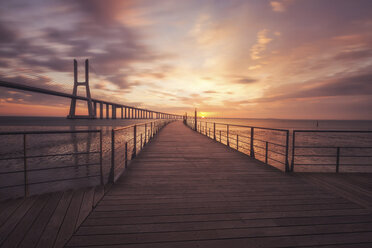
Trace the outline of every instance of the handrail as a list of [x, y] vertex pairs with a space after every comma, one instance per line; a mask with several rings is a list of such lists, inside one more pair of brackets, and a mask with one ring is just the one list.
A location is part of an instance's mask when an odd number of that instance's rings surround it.
[[99, 130], [54, 130], [50, 131], [46, 130], [47, 131], [24, 131], [0, 132], [0, 135], [12, 135], [29, 134], [52, 134], [69, 133], [98, 133], [101, 131]]
[[[340, 166], [348, 166], [352, 165], [357, 166], [371, 166], [372, 164], [368, 163], [360, 164], [360, 162], [356, 162], [351, 164], [350, 161], [346, 163], [342, 163], [341, 158], [372, 158], [369, 152], [365, 155], [346, 155], [342, 154], [342, 151], [350, 149], [357, 149], [363, 151], [372, 149], [372, 146], [365, 146], [355, 145], [357, 146], [334, 144], [336, 145], [296, 145], [296, 134], [298, 135], [302, 133], [329, 133], [352, 134], [361, 133], [372, 134], [371, 130], [293, 130], [292, 145], [291, 171], [294, 171], [295, 165], [300, 166], [335, 166], [335, 172], [338, 173], [340, 169]], [[302, 162], [296, 162], [296, 158], [322, 158], [328, 161], [327, 163], [320, 163], [314, 164], [313, 162], [309, 163], [308, 161], [313, 161], [308, 159], [306, 163]], [[313, 154], [296, 153], [297, 149], [306, 150], [311, 150]], [[328, 151], [327, 154], [318, 153], [325, 149], [332, 150], [336, 153], [330, 155]], [[334, 158], [335, 159], [333, 163], [329, 163], [329, 160]]]
[[[133, 124], [128, 126], [112, 129], [111, 134], [111, 163], [109, 179], [109, 183], [115, 183], [119, 176], [124, 172], [128, 165], [131, 160], [137, 156], [137, 155], [147, 144], [160, 130], [162, 128], [169, 123], [176, 120], [170, 119], [162, 119], [160, 120], [155, 120], [147, 122]], [[128, 129], [133, 128], [133, 133], [129, 139], [117, 139], [117, 133], [123, 131], [130, 130]], [[119, 149], [115, 142], [121, 141], [121, 145], [124, 146], [124, 149]], [[117, 158], [121, 158], [123, 161], [116, 162]], [[128, 143], [133, 143], [132, 147], [128, 147]], [[143, 127], [144, 125], [144, 130], [141, 131], [138, 127]], [[121, 152], [123, 154], [118, 157], [117, 154]], [[117, 169], [119, 171], [117, 174]]]
[[[198, 125], [195, 125], [195, 121], [192, 119], [187, 119], [185, 122], [186, 125], [198, 132], [205, 135], [210, 138], [215, 140], [252, 157], [268, 164], [274, 166], [274, 162], [284, 166], [284, 171], [289, 171], [288, 155], [289, 149], [289, 130], [285, 129], [271, 128], [225, 123], [213, 122], [198, 120]], [[283, 145], [268, 139], [266, 140], [260, 138], [264, 135], [258, 135], [257, 130], [274, 131], [283, 133]], [[247, 136], [237, 130], [233, 131], [230, 129], [235, 127], [242, 128], [247, 128], [251, 136]], [[226, 127], [226, 130], [221, 130], [217, 128], [222, 125]], [[265, 146], [258, 145], [257, 142], [261, 142]], [[264, 150], [264, 153], [255, 151], [256, 150]], [[276, 151], [283, 148], [285, 152]], [[269, 156], [269, 154], [275, 155], [275, 157]], [[219, 130], [219, 134], [215, 132]], [[221, 139], [223, 135], [224, 139]], [[242, 136], [245, 139], [241, 139]]]
[[[64, 179], [56, 179], [56, 178], [43, 182], [29, 182], [29, 172], [52, 170], [71, 168], [88, 167], [95, 166], [99, 166], [99, 174], [89, 175], [85, 175], [85, 177], [78, 177], [81, 178], [99, 177], [102, 185], [104, 184], [103, 176], [102, 159], [103, 148], [102, 147], [102, 130], [48, 130], [46, 131], [22, 131], [4, 132], [0, 132], [0, 135], [4, 136], [9, 135], [23, 135], [23, 147], [22, 152], [20, 157], [18, 154], [20, 152], [16, 152], [17, 156], [11, 157], [5, 155], [9, 154], [0, 154], [0, 156], [7, 156], [5, 157], [1, 157], [0, 161], [6, 161], [23, 159], [23, 169], [19, 169], [14, 171], [2, 171], [0, 174], [3, 175], [18, 173], [23, 173], [23, 182], [21, 185], [17, 184], [7, 184], [3, 181], [6, 184], [0, 186], [0, 190], [6, 188], [23, 186], [23, 194], [25, 197], [29, 195], [29, 186], [47, 182], [57, 182], [67, 180], [74, 180], [78, 178], [76, 176], [72, 178]], [[98, 149], [91, 151], [90, 146], [86, 152], [81, 152], [55, 153], [51, 153], [39, 155], [33, 155], [29, 154], [30, 149], [27, 145], [28, 136], [38, 134], [38, 135], [53, 134], [79, 134], [82, 133], [99, 133], [98, 141], [99, 147]], [[91, 154], [99, 154], [99, 157], [93, 161], [82, 164], [78, 163], [74, 165], [57, 166], [44, 168], [30, 168], [28, 163], [30, 159], [41, 158], [61, 157], [68, 156], [89, 155]]]
[[217, 125], [226, 125], [240, 127], [257, 128], [266, 130], [281, 131], [289, 131], [286, 129], [271, 128], [263, 127], [254, 126], [244, 125], [234, 124], [222, 123], [214, 122], [198, 121], [201, 122], [214, 124], [215, 123]]

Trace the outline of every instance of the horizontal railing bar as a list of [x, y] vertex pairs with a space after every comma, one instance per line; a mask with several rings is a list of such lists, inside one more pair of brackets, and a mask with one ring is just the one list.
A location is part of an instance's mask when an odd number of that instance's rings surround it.
[[282, 153], [272, 150], [269, 149], [268, 152], [270, 152], [284, 156], [286, 156], [286, 154]]
[[372, 164], [338, 164], [341, 166], [372, 166]]
[[314, 148], [321, 149], [325, 148], [330, 149], [340, 148], [345, 149], [372, 149], [372, 147], [358, 147], [342, 146], [337, 146], [339, 147], [335, 146], [294, 146], [297, 148]]
[[281, 161], [280, 161], [268, 156], [268, 159], [275, 161], [281, 164], [285, 165], [285, 163]]
[[372, 130], [294, 130], [294, 132], [304, 132], [302, 133], [309, 132], [315, 132], [328, 133], [326, 132], [331, 133], [338, 133], [336, 132], [341, 133], [372, 133]]
[[296, 166], [336, 166], [336, 163], [332, 164], [297, 164], [296, 162]]
[[252, 139], [255, 141], [265, 142], [269, 142], [267, 143], [275, 145], [277, 146], [286, 147], [285, 145], [280, 144], [265, 140], [261, 140], [256, 138]]
[[336, 154], [330, 155], [324, 155], [308, 154], [298, 154], [300, 155], [294, 154], [295, 157], [336, 157]]
[[[58, 182], [71, 180], [75, 180], [88, 178], [93, 177], [99, 177], [102, 175], [91, 175], [93, 176], [88, 176], [72, 178], [61, 179], [46, 181], [39, 182], [29, 183], [26, 185], [31, 185], [47, 183]], [[0, 189], [15, 187], [24, 187], [24, 184], [19, 184], [17, 185], [8, 185], [0, 187]]]
[[0, 158], [0, 161], [5, 160], [23, 159], [26, 158], [26, 159], [39, 158], [48, 157], [65, 156], [77, 155], [88, 154], [99, 154], [100, 152], [101, 151], [96, 151], [94, 152], [88, 152], [74, 153], [56, 154], [40, 155], [36, 155], [23, 157], [14, 157], [4, 158]]
[[38, 171], [50, 170], [57, 169], [72, 168], [91, 166], [100, 165], [99, 161], [98, 163], [81, 164], [77, 165], [71, 165], [60, 167], [41, 168], [39, 169], [28, 169], [27, 172]]
[[262, 149], [266, 149], [266, 147], [258, 146], [259, 145], [254, 145], [252, 146], [257, 147]]
[[[100, 163], [90, 163], [92, 164], [87, 164], [73, 165], [58, 167], [41, 168], [39, 169], [28, 169], [27, 172], [39, 171], [48, 170], [58, 169], [71, 168], [81, 167], [85, 166], [89, 166], [100, 165]], [[17, 173], [24, 173], [24, 170], [19, 170], [15, 171], [5, 172], [0, 172], [0, 175], [3, 175]]]
[[239, 139], [239, 143], [242, 143], [250, 145], [250, 143], [244, 141]]
[[67, 131], [60, 130], [57, 130], [53, 131], [26, 131], [8, 132], [0, 132], [0, 135], [15, 135], [32, 134], [53, 134], [70, 133], [98, 133], [102, 130], [69, 130], [71, 131], [65, 130]]
[[101, 176], [99, 173], [98, 175], [94, 175], [81, 177], [70, 178], [60, 179], [45, 181], [35, 182], [26, 184], [29, 185], [42, 184], [47, 183], [58, 182], [62, 181], [75, 180], [88, 178], [95, 177], [101, 177]]
[[287, 132], [290, 130], [282, 129], [272, 128], [260, 127], [244, 125], [233, 124], [221, 123], [216, 122], [212, 122], [198, 121], [201, 123], [207, 123], [211, 124], [215, 123], [217, 125], [226, 125], [238, 127], [242, 127], [251, 128], [267, 130], [280, 131]]

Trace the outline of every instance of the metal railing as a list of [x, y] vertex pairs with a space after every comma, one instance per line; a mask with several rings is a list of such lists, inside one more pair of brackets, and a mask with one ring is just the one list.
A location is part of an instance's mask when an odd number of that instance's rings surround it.
[[109, 177], [109, 183], [115, 183], [116, 181], [126, 169], [130, 161], [135, 158], [148, 142], [165, 126], [169, 123], [175, 120], [157, 120], [144, 123], [136, 124], [128, 126], [112, 129], [111, 136], [111, 165]]
[[[288, 155], [289, 147], [289, 130], [259, 127], [222, 123], [202, 121], [197, 121], [197, 129], [196, 131], [216, 141], [224, 144], [243, 153], [248, 155], [253, 158], [261, 161], [267, 164], [286, 171], [289, 171]], [[185, 122], [190, 128], [195, 129], [195, 123], [194, 119], [189, 119]]]
[[[51, 188], [53, 183], [59, 183], [66, 181], [80, 180], [90, 178], [99, 178], [99, 182], [103, 185], [102, 158], [102, 130], [77, 130], [75, 131], [37, 131], [15, 132], [1, 132], [0, 135], [2, 142], [2, 150], [0, 156], [0, 194], [13, 190], [22, 195], [19, 188], [23, 188], [23, 196], [30, 196], [30, 187], [43, 185]], [[77, 143], [77, 135], [87, 134], [87, 138]], [[96, 135], [96, 141], [91, 141], [92, 135]], [[92, 143], [96, 149], [91, 149]], [[19, 149], [19, 143], [23, 145]], [[12, 143], [12, 139], [17, 141]]]
[[[354, 172], [358, 172], [358, 167], [363, 168], [370, 166], [372, 169], [372, 131], [357, 131], [335, 130], [294, 130], [293, 133], [292, 146], [291, 171], [294, 171], [295, 167], [299, 167], [304, 171], [335, 171], [336, 173], [340, 172], [340, 168], [344, 168], [343, 172], [349, 171]], [[362, 168], [361, 172], [366, 172]]]

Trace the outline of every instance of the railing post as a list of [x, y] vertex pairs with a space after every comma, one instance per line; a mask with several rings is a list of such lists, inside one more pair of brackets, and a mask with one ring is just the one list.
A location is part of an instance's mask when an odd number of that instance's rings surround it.
[[102, 164], [103, 158], [103, 145], [102, 138], [103, 140], [102, 130], [100, 130], [100, 145], [99, 143], [100, 149], [100, 171], [101, 179], [100, 177], [101, 185], [104, 185], [103, 172], [103, 162]]
[[143, 139], [142, 132], [140, 135], [140, 150], [142, 150], [143, 144], [142, 137]]
[[289, 172], [290, 171], [288, 158], [289, 142], [289, 132], [287, 129], [286, 134], [286, 148], [285, 163], [285, 172]]
[[239, 137], [237, 133], [236, 143], [237, 149], [238, 151], [239, 149]]
[[254, 127], [251, 127], [250, 143], [250, 157], [255, 158], [254, 149]]
[[24, 195], [26, 198], [29, 194], [28, 189], [28, 182], [27, 165], [27, 154], [26, 149], [27, 145], [26, 140], [26, 134], [23, 134], [23, 150], [24, 168]]
[[111, 142], [112, 146], [111, 147], [112, 153], [111, 164], [110, 177], [109, 181], [113, 183], [115, 183], [115, 177], [114, 173], [115, 167], [115, 134], [114, 129], [112, 129], [112, 133]]
[[144, 145], [146, 145], [147, 141], [147, 124], [145, 124], [145, 136]]
[[214, 140], [216, 140], [216, 124], [214, 122], [214, 128], [213, 126], [214, 134]]
[[128, 160], [128, 144], [126, 141], [125, 146], [125, 168], [127, 168]]
[[134, 139], [133, 137], [134, 144], [132, 158], [136, 157], [137, 145], [136, 137], [137, 135], [137, 125], [134, 125]]
[[339, 167], [340, 153], [340, 147], [337, 147], [337, 151], [336, 164], [336, 173], [340, 172], [339, 171]]
[[208, 127], [208, 123], [206, 121], [205, 126], [205, 134], [207, 137]]
[[292, 154], [291, 165], [291, 169], [292, 173], [294, 171], [295, 159], [295, 136], [296, 132], [297, 131], [293, 130], [292, 141]]
[[195, 118], [194, 116], [195, 120], [195, 124], [194, 127], [196, 132], [197, 130], [197, 111], [195, 108]]
[[227, 125], [227, 146], [229, 146], [229, 126], [227, 123], [226, 127]]
[[220, 144], [221, 142], [221, 130], [219, 131], [220, 139]]
[[266, 140], [265, 147], [265, 163], [268, 164], [268, 143]]
[[150, 131], [151, 135], [151, 139], [153, 136], [153, 122], [151, 122], [151, 133]]

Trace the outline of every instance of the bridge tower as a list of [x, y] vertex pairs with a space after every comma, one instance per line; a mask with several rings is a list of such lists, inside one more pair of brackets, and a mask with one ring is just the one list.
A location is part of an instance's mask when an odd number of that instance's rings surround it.
[[85, 86], [86, 92], [86, 100], [82, 100], [87, 102], [88, 111], [88, 115], [76, 115], [76, 98], [72, 98], [71, 101], [70, 110], [69, 114], [66, 118], [72, 119], [81, 118], [85, 118], [94, 119], [95, 117], [95, 113], [93, 110], [93, 103], [91, 97], [89, 85], [89, 62], [87, 58], [85, 61], [85, 82], [78, 82], [78, 78], [77, 63], [76, 59], [74, 59], [74, 79], [73, 96], [77, 97], [77, 92], [78, 86]]

